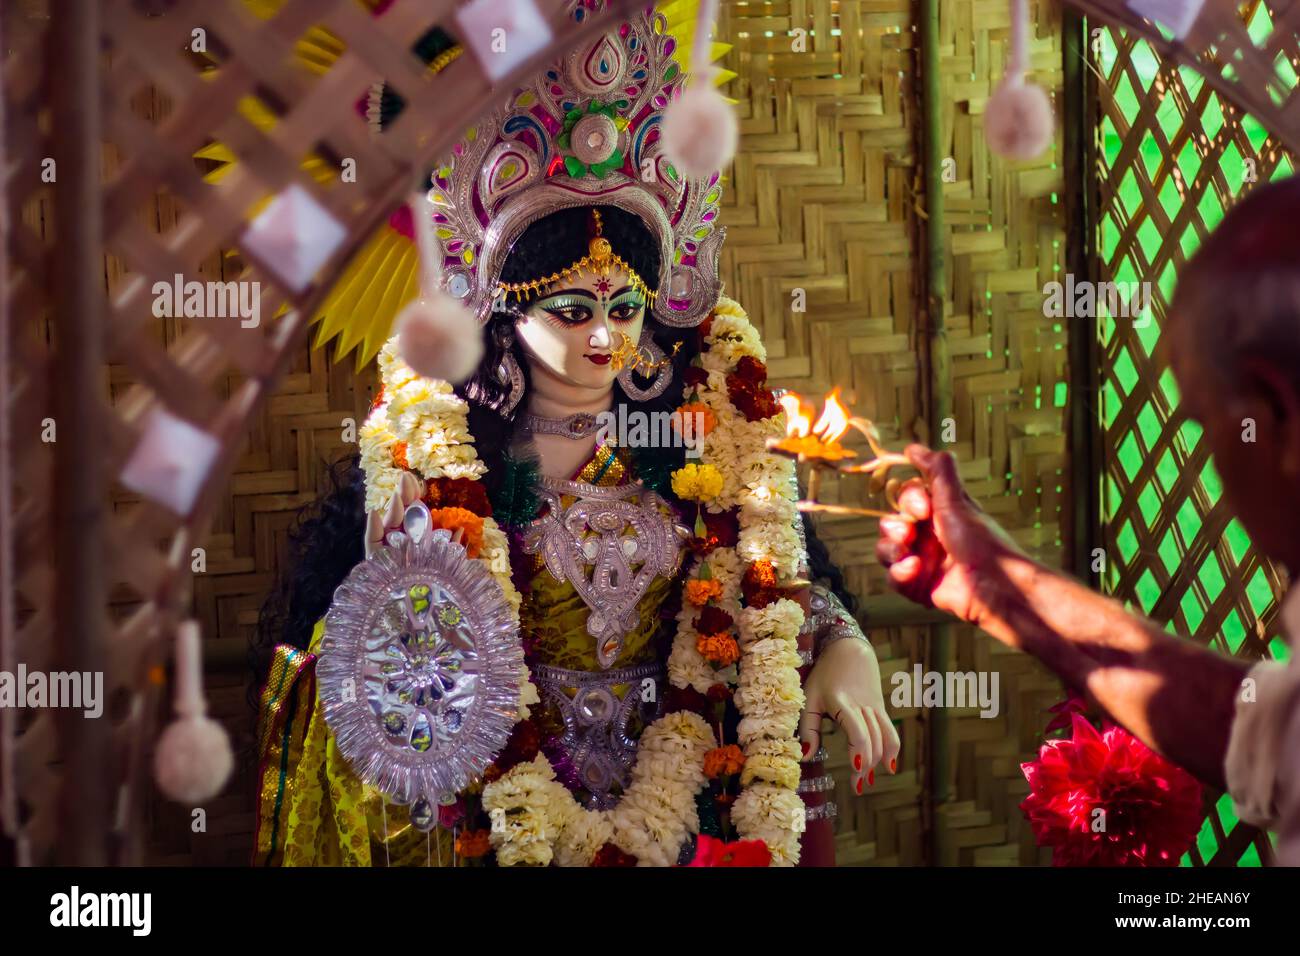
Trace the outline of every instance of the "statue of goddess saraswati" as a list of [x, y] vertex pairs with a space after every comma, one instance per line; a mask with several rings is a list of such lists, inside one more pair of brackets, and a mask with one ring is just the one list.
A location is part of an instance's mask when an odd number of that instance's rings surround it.
[[[783, 434], [782, 416], [767, 379], [764, 345], [740, 306], [720, 293], [719, 177], [693, 182], [675, 170], [660, 149], [659, 119], [686, 82], [662, 16], [650, 10], [549, 67], [483, 119], [433, 172], [427, 207], [441, 248], [444, 288], [478, 316], [486, 352], [477, 372], [460, 387], [415, 375], [391, 340], [378, 353], [383, 386], [360, 433], [360, 461], [299, 525], [290, 571], [264, 617], [263, 639], [276, 644], [261, 701], [261, 763], [256, 858], [258, 865], [827, 865], [833, 863], [831, 779], [824, 770], [819, 728], [828, 717], [848, 735], [855, 793], [862, 793], [879, 764], [895, 770], [899, 740], [884, 707], [876, 658], [849, 611], [853, 601], [798, 511], [794, 463], [766, 451], [766, 438]], [[468, 668], [453, 647], [462, 608], [445, 608], [425, 632], [384, 648], [378, 671], [395, 709], [373, 711], [392, 740], [415, 752], [492, 725], [500, 738], [461, 741], [483, 754], [460, 788], [405, 803], [386, 790], [372, 760], [355, 755], [355, 726], [335, 720], [329, 630], [356, 601], [354, 578], [411, 529], [411, 514], [444, 561], [459, 560], [480, 589], [466, 612], [493, 610], [498, 631], [519, 648], [509, 700], [476, 725], [461, 704]], [[431, 622], [429, 590], [400, 594], [411, 620]]]

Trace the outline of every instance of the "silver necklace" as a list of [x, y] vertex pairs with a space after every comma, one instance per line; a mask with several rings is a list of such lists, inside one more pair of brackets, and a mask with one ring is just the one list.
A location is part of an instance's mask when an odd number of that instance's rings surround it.
[[562, 418], [550, 418], [530, 413], [524, 416], [524, 424], [534, 434], [556, 435], [572, 440], [580, 440], [588, 437], [596, 432], [599, 426], [598, 416], [591, 413], [581, 412]]

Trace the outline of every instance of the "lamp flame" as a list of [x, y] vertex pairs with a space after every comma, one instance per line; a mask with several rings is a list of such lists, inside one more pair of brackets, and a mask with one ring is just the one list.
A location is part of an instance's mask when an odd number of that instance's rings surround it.
[[840, 387], [836, 386], [827, 394], [823, 410], [812, 430], [815, 435], [827, 444], [834, 445], [847, 430], [849, 426], [849, 418], [848, 409], [839, 401]]
[[804, 438], [810, 434], [812, 421], [813, 410], [796, 392], [787, 392], [779, 398], [779, 402], [786, 414], [786, 436], [794, 438]]

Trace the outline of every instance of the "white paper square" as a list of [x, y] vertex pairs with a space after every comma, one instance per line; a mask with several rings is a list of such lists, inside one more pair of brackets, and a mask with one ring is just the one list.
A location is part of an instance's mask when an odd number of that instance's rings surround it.
[[1185, 39], [1203, 8], [1205, 0], [1128, 0], [1127, 7], [1140, 16], [1163, 25], [1172, 31], [1175, 38], [1181, 41]]
[[347, 237], [347, 229], [302, 186], [295, 182], [282, 191], [249, 225], [240, 239], [240, 245], [258, 256], [286, 288], [297, 294], [308, 287], [318, 271]]
[[220, 442], [209, 433], [159, 408], [155, 408], [149, 414], [140, 440], [120, 475], [120, 480], [126, 487], [182, 516], [189, 514], [220, 451]]
[[490, 80], [497, 82], [531, 57], [545, 49], [552, 39], [552, 31], [534, 0], [473, 0], [457, 12], [458, 31], [456, 36], [470, 49]]

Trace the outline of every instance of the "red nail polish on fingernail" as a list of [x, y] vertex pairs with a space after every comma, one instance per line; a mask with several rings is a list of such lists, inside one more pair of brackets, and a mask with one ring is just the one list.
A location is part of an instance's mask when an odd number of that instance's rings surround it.
[[859, 778], [856, 784], [856, 793], [860, 795], [863, 791], [863, 783], [862, 778]]
[[806, 741], [802, 743], [802, 755], [806, 757], [809, 753], [811, 749], [811, 743]]
[[869, 785], [874, 786], [874, 769], [869, 771], [867, 779]]
[[897, 771], [897, 758], [891, 758], [890, 765], [890, 771], [896, 773]]
[[860, 772], [862, 764], [862, 760], [861, 755], [855, 755], [854, 760], [854, 770]]

